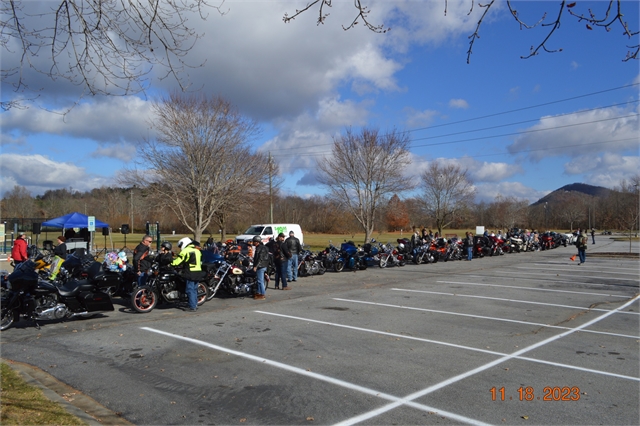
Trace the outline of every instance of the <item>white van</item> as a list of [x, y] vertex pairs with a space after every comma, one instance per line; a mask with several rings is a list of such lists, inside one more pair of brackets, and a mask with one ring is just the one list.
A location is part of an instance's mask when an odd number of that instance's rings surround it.
[[300, 240], [301, 245], [304, 244], [303, 239], [303, 234], [300, 225], [296, 224], [258, 224], [252, 225], [242, 234], [236, 237], [236, 241], [237, 243], [250, 241], [256, 234], [262, 238], [263, 243], [266, 243], [271, 238], [275, 239], [279, 233], [283, 233], [285, 235], [285, 239], [289, 237], [289, 232], [293, 231], [295, 236]]

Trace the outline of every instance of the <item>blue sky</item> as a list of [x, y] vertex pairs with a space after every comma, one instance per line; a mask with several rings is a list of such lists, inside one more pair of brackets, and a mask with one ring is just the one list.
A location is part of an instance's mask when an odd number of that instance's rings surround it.
[[[640, 73], [637, 60], [623, 62], [629, 46], [639, 44], [638, 36], [629, 40], [618, 23], [608, 32], [601, 28], [587, 29], [585, 24], [567, 15], [546, 47], [563, 51], [520, 59], [545, 38], [549, 27], [523, 31], [507, 11], [505, 2], [497, 1], [482, 26], [468, 65], [469, 39], [482, 12], [477, 3], [470, 15], [471, 0], [448, 0], [446, 17], [443, 1], [369, 1], [372, 22], [388, 24], [392, 31], [377, 35], [361, 26], [345, 32], [341, 28], [354, 18], [352, 1], [334, 1], [325, 25], [316, 26], [317, 12], [311, 11], [284, 25], [282, 16], [304, 6], [306, 1], [228, 1], [224, 4], [225, 16], [212, 12], [205, 21], [190, 19], [202, 36], [186, 59], [195, 65], [207, 60], [204, 66], [189, 70], [189, 80], [198, 92], [222, 96], [262, 125], [262, 136], [254, 142], [255, 150], [271, 153], [281, 167], [284, 193], [305, 196], [325, 193], [315, 180], [315, 160], [330, 154], [331, 140], [349, 127], [375, 126], [384, 132], [393, 128], [410, 132], [412, 163], [405, 171], [407, 179], [417, 179], [430, 162], [453, 163], [466, 167], [477, 189], [478, 201], [492, 201], [498, 194], [533, 201], [562, 186], [576, 182], [612, 187], [640, 171], [638, 108]], [[22, 184], [35, 196], [49, 189], [66, 188], [83, 191], [102, 186], [114, 186], [119, 172], [133, 165], [136, 145], [143, 137], [153, 137], [153, 118], [149, 108], [154, 97], [177, 89], [176, 81], [153, 79], [147, 94], [123, 97], [82, 97], [78, 88], [31, 75], [39, 85], [37, 101], [27, 102], [28, 108], [10, 110], [0, 114], [2, 149], [0, 156], [1, 193]], [[557, 14], [558, 1], [514, 2], [521, 18], [533, 24], [547, 11], [547, 22]], [[631, 30], [638, 31], [639, 2], [626, 1], [622, 5]], [[604, 14], [608, 2], [577, 2], [575, 12]], [[15, 92], [3, 81], [2, 100], [18, 99], [29, 94]], [[3, 67], [16, 62], [16, 55], [2, 49]], [[64, 111], [78, 98], [80, 102], [64, 116], [50, 111]], [[27, 2], [34, 9], [52, 2]]]

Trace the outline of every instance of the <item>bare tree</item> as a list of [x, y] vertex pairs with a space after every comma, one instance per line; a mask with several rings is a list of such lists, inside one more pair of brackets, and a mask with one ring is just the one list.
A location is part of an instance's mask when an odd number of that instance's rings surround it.
[[[185, 57], [200, 37], [188, 23], [193, 14], [205, 19], [209, 6], [221, 13], [222, 0], [219, 6], [210, 6], [206, 0], [174, 0], [152, 1], [128, 0], [63, 0], [42, 2], [9, 0], [0, 5], [0, 45], [5, 54], [16, 55], [16, 62], [5, 60], [0, 74], [3, 82], [12, 85], [17, 92], [32, 91], [36, 97], [40, 87], [31, 87], [38, 79], [27, 72], [34, 71], [52, 80], [65, 80], [91, 94], [124, 95], [139, 93], [146, 88], [153, 66], [163, 70], [159, 78], [173, 77], [184, 90], [189, 84], [184, 69], [192, 66], [185, 62]], [[5, 110], [18, 105], [15, 101], [1, 102]]]
[[34, 216], [34, 200], [25, 186], [15, 185], [13, 189], [5, 193], [2, 205], [2, 217], [29, 218]]
[[616, 223], [618, 228], [626, 230], [629, 236], [629, 249], [631, 253], [631, 243], [633, 232], [637, 237], [639, 222], [640, 198], [640, 174], [636, 174], [628, 181], [625, 179], [622, 180], [619, 187], [615, 188], [615, 194], [617, 207], [616, 212]]
[[124, 182], [131, 184], [135, 183], [144, 188], [154, 202], [165, 206], [173, 211], [183, 225], [191, 231], [198, 241], [218, 211], [240, 197], [250, 197], [257, 192], [265, 190], [268, 171], [267, 156], [251, 152], [249, 142], [260, 133], [255, 122], [242, 115], [228, 102], [220, 97], [208, 98], [204, 96], [173, 94], [153, 104], [157, 139], [144, 140], [138, 148], [139, 164], [147, 170], [130, 171], [124, 178]]
[[[638, 29], [630, 29], [628, 23], [624, 19], [623, 4], [622, 0], [610, 0], [601, 4], [605, 5], [597, 13], [589, 8], [587, 15], [577, 12], [576, 2], [561, 1], [557, 6], [555, 17], [548, 21], [546, 19], [549, 13], [546, 9], [529, 24], [525, 20], [514, 6], [518, 2], [511, 0], [506, 0], [507, 8], [521, 29], [532, 29], [536, 27], [542, 27], [546, 29], [546, 35], [540, 43], [531, 47], [528, 55], [522, 55], [523, 59], [538, 55], [540, 51], [551, 53], [562, 51], [561, 48], [548, 48], [547, 44], [561, 24], [562, 19], [567, 14], [585, 23], [586, 30], [592, 30], [596, 27], [602, 28], [609, 33], [617, 23], [623, 34], [628, 40], [636, 39], [631, 45], [627, 45], [628, 51], [624, 61], [638, 58], [640, 48], [637, 39], [639, 33]], [[391, 29], [381, 24], [371, 23], [368, 18], [370, 11], [369, 7], [361, 0], [354, 0], [355, 17], [349, 25], [343, 26], [344, 30], [352, 29], [360, 22], [371, 31], [378, 33], [385, 33]], [[303, 13], [316, 7], [318, 8], [318, 16], [317, 25], [324, 24], [329, 14], [326, 10], [332, 6], [332, 0], [313, 0], [303, 8], [295, 11], [292, 15], [284, 14], [283, 21], [287, 24]], [[480, 29], [490, 10], [495, 4], [497, 0], [491, 0], [485, 3], [477, 3], [478, 7], [484, 9], [474, 31], [469, 37], [470, 41], [467, 56], [467, 63], [469, 63], [475, 41], [480, 38]], [[476, 4], [475, 0], [469, 0], [470, 7], [468, 14], [472, 13]], [[423, 2], [419, 7], [430, 7], [434, 2]], [[444, 0], [444, 15], [447, 15], [448, 0]], [[545, 7], [550, 4], [546, 2]]]
[[574, 224], [585, 219], [586, 217], [588, 203], [586, 194], [569, 192], [564, 194], [560, 197], [559, 202], [554, 203], [554, 207], [560, 211], [559, 215], [563, 222], [569, 225], [569, 229], [573, 231]]
[[467, 170], [462, 170], [460, 166], [456, 165], [447, 165], [441, 166], [435, 161], [429, 165], [428, 169], [422, 173], [421, 178], [424, 189], [424, 195], [425, 209], [428, 215], [432, 217], [435, 221], [439, 234], [442, 235], [442, 230], [454, 221], [457, 214], [464, 210], [465, 206], [472, 203], [475, 196], [475, 189], [467, 175]]
[[491, 212], [491, 224], [501, 229], [507, 231], [515, 227], [523, 225], [525, 221], [528, 204], [526, 200], [519, 200], [515, 197], [505, 197], [499, 194], [491, 205], [489, 209]]
[[343, 136], [334, 138], [331, 157], [326, 157], [318, 162], [320, 183], [328, 187], [332, 198], [343, 205], [359, 222], [365, 233], [365, 242], [369, 242], [373, 232], [376, 215], [381, 202], [389, 195], [403, 192], [414, 187], [402, 174], [403, 169], [410, 163], [410, 154], [408, 150], [409, 138], [407, 134], [395, 130], [381, 135], [378, 130], [365, 128], [357, 135], [349, 128]]

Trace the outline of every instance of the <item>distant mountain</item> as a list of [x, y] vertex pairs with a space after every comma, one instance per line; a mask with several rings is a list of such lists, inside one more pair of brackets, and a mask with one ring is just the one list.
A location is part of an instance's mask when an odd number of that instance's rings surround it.
[[534, 206], [548, 202], [552, 203], [554, 201], [562, 194], [569, 192], [581, 193], [595, 197], [602, 198], [608, 197], [612, 190], [604, 187], [590, 185], [582, 183], [575, 183], [566, 185], [548, 194], [531, 205]]

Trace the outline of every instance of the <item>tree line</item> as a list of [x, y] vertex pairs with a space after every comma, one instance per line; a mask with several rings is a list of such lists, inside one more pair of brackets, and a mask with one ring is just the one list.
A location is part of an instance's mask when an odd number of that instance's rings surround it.
[[[632, 181], [624, 182], [606, 197], [595, 197], [580, 193], [566, 193], [555, 197], [547, 203], [530, 205], [526, 200], [499, 196], [491, 202], [470, 203], [460, 207], [452, 217], [447, 229], [474, 229], [478, 224], [493, 230], [505, 230], [515, 227], [542, 230], [567, 230], [592, 226], [602, 229], [638, 232], [638, 203], [637, 176]], [[1, 201], [2, 220], [8, 224], [15, 220], [28, 229], [33, 222], [40, 222], [75, 211], [91, 215], [110, 224], [114, 232], [118, 232], [122, 223], [132, 226], [134, 232], [144, 232], [146, 222], [159, 223], [162, 234], [177, 233], [190, 233], [190, 229], [182, 224], [175, 212], [153, 205], [146, 190], [134, 187], [104, 187], [82, 192], [71, 189], [48, 190], [43, 195], [31, 196], [24, 186], [15, 186]], [[346, 206], [326, 195], [304, 198], [297, 196], [276, 194], [273, 198], [273, 221], [280, 223], [299, 223], [305, 232], [317, 233], [350, 234], [362, 232], [362, 227]], [[383, 202], [374, 222], [374, 232], [408, 231], [414, 226], [437, 230], [437, 221], [429, 213], [421, 196], [401, 198], [396, 193]], [[230, 211], [223, 223], [216, 219], [204, 230], [203, 235], [225, 239], [241, 233], [251, 224], [270, 222], [270, 202], [267, 192], [247, 201], [243, 208]]]

